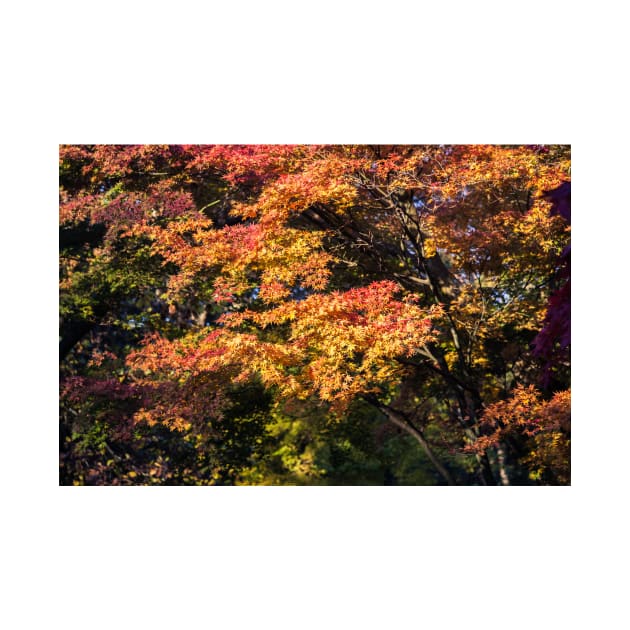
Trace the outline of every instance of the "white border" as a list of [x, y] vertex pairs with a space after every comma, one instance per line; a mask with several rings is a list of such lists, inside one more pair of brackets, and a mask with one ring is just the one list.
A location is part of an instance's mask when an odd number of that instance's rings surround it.
[[[3, 329], [6, 341], [3, 475], [5, 627], [124, 628], [373, 628], [450, 627], [484, 628], [621, 627], [626, 616], [616, 569], [625, 570], [628, 561], [627, 524], [622, 496], [628, 407], [622, 404], [627, 350], [625, 283], [626, 222], [625, 121], [622, 59], [627, 58], [623, 21], [609, 1], [594, 8], [565, 2], [489, 3], [321, 2], [301, 6], [276, 2], [145, 4], [114, 1], [93, 7], [77, 2], [15, 4], [5, 12], [2, 52], [7, 64], [3, 122], [8, 139], [3, 152]], [[57, 486], [57, 338], [56, 156], [59, 142], [270, 142], [525, 142], [572, 143], [576, 175], [574, 199], [574, 411], [573, 488], [222, 488], [61, 488]]]

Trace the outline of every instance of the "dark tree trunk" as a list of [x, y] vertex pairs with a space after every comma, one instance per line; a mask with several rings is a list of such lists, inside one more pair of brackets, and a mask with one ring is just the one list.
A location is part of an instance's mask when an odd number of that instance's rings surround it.
[[76, 227], [59, 227], [59, 245], [60, 249], [79, 246], [85, 244], [94, 244], [99, 242], [105, 234], [106, 230], [105, 226], [101, 224], [91, 225], [83, 224]]
[[63, 325], [60, 331], [59, 358], [59, 362], [61, 363], [80, 340], [94, 327], [94, 323], [83, 320], [70, 320]]

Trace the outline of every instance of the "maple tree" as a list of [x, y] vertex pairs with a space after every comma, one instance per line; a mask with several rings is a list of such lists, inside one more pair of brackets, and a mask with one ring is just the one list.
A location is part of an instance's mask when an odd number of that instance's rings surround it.
[[61, 474], [63, 483], [443, 483], [447, 484], [570, 483], [569, 314], [567, 187], [570, 180], [570, 152], [567, 146], [410, 146], [333, 145], [143, 146], [60, 146], [60, 272]]

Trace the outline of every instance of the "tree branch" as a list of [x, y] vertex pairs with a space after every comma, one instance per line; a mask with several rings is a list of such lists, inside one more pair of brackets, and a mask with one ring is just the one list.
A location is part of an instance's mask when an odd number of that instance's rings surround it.
[[413, 426], [408, 420], [404, 414], [381, 402], [373, 396], [368, 395], [363, 397], [367, 402], [383, 413], [392, 423], [411, 435], [416, 439], [435, 468], [448, 484], [452, 486], [456, 484], [450, 473], [439, 460], [431, 447], [426, 440], [421, 430]]

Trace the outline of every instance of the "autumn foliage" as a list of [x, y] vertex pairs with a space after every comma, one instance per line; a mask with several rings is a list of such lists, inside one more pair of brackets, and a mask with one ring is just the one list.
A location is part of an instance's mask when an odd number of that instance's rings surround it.
[[60, 146], [60, 475], [63, 484], [485, 484], [570, 484], [570, 223], [570, 154], [568, 146], [439, 146], [305, 145], [171, 146]]

